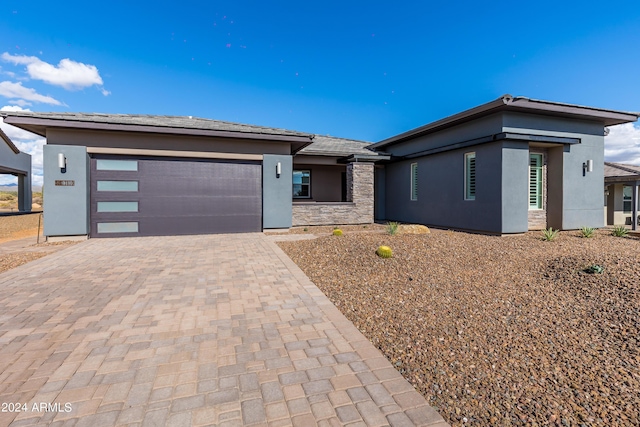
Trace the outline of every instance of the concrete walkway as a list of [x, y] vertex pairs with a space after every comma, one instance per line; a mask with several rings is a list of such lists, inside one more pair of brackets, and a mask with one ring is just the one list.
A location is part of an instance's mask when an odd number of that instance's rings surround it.
[[150, 426], [175, 425], [364, 426], [447, 425], [414, 389], [268, 237], [261, 234], [159, 237], [116, 239], [93, 239], [0, 274], [0, 401], [7, 412], [0, 412], [0, 426], [42, 425], [92, 427], [123, 425]]

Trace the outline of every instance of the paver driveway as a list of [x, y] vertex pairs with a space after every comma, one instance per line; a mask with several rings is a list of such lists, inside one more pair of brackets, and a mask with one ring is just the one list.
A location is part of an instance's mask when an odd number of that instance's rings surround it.
[[[446, 425], [442, 419], [271, 240], [262, 234], [158, 237], [90, 240], [0, 275], [0, 401], [7, 412], [0, 412], [0, 425], [73, 425], [77, 426], [148, 425], [302, 425]], [[26, 412], [17, 412], [14, 404], [26, 404]]]

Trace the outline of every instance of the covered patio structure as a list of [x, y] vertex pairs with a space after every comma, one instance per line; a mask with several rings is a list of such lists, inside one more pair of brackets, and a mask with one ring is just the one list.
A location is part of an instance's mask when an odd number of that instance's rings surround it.
[[21, 212], [30, 212], [32, 201], [31, 176], [31, 155], [23, 153], [17, 148], [6, 134], [0, 128], [0, 174], [8, 174], [17, 176], [18, 180], [17, 186], [18, 196], [18, 210]]
[[605, 162], [604, 172], [605, 180], [605, 212], [607, 225], [630, 225], [632, 230], [637, 230], [640, 218], [638, 216], [638, 188], [640, 185], [640, 166], [607, 162]]

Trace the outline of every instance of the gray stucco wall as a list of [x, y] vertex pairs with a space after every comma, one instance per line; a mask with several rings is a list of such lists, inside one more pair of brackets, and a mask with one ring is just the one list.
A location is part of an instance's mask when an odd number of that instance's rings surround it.
[[[292, 156], [288, 155], [273, 155], [265, 154], [263, 161], [263, 228], [267, 229], [278, 228], [289, 228], [292, 224]], [[282, 174], [278, 177], [276, 174], [276, 165], [280, 161]]]
[[[584, 226], [593, 227], [602, 227], [604, 223], [602, 212], [602, 186], [604, 182], [604, 125], [598, 122], [518, 113], [504, 113], [503, 122], [505, 132], [533, 133], [539, 135], [557, 136], [581, 139], [579, 144], [566, 145], [561, 149], [553, 146], [549, 151], [548, 166], [548, 216], [547, 221], [550, 227], [565, 229], [577, 229]], [[583, 164], [588, 160], [593, 160], [593, 172], [583, 173]]]
[[[90, 166], [89, 157], [86, 151], [86, 147], [81, 147], [61, 145], [45, 145], [43, 149], [44, 177], [43, 201], [44, 205], [44, 236], [63, 236], [88, 235], [89, 229], [89, 170]], [[58, 165], [58, 153], [63, 153], [67, 160], [66, 173], [62, 173]], [[56, 181], [75, 181], [73, 186], [56, 185]]]
[[384, 166], [375, 166], [374, 173], [374, 204], [375, 202], [374, 211], [374, 216], [375, 220], [384, 220], [386, 217], [385, 203], [386, 197], [386, 180], [385, 175], [386, 171]]
[[18, 207], [19, 211], [27, 212], [31, 211], [32, 197], [32, 188], [31, 164], [32, 160], [29, 154], [21, 152], [17, 154], [0, 138], [0, 174], [7, 173], [18, 177]]
[[502, 213], [501, 211], [502, 222], [501, 233], [520, 233], [528, 230], [529, 188], [529, 147], [527, 142], [505, 141], [502, 145], [501, 173], [502, 189], [501, 195]]
[[[563, 208], [562, 229], [577, 229], [584, 226], [591, 227], [601, 227], [605, 226], [602, 211], [602, 188], [604, 181], [604, 136], [584, 136], [581, 144], [570, 146], [568, 151], [564, 152], [563, 165]], [[593, 160], [593, 172], [583, 173], [583, 163], [589, 160]]]
[[[385, 176], [386, 195], [385, 219], [496, 233], [515, 233], [528, 231], [529, 151], [547, 148], [548, 158], [546, 177], [547, 222], [555, 228], [574, 229], [584, 226], [599, 227], [603, 226], [602, 199], [604, 148], [603, 123], [520, 113], [503, 112], [384, 148], [396, 158], [432, 149], [506, 132], [579, 139], [579, 144], [529, 146], [529, 142], [512, 140], [481, 144], [431, 155], [402, 160], [386, 165]], [[464, 201], [464, 156], [466, 152], [476, 152], [476, 198], [472, 201]], [[418, 162], [418, 201], [410, 201], [410, 163]], [[594, 171], [583, 175], [582, 163], [593, 159]]]
[[[502, 232], [502, 210], [501, 206], [502, 172], [502, 143], [492, 143], [394, 163], [386, 166], [386, 196], [385, 211], [388, 220], [420, 223], [429, 225], [498, 233]], [[476, 200], [464, 200], [464, 155], [468, 152], [476, 152]], [[410, 201], [410, 164], [418, 162], [418, 200]]]

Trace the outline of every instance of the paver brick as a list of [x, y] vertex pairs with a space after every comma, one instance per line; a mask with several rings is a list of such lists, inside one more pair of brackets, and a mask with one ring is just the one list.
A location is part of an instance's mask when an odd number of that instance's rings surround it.
[[266, 421], [266, 415], [263, 402], [261, 399], [254, 399], [252, 400], [244, 401], [241, 403], [242, 419], [246, 425], [250, 424], [261, 423]]
[[272, 238], [258, 233], [220, 236], [179, 236], [115, 239], [92, 239], [0, 275], [0, 314], [11, 316], [12, 329], [0, 336], [0, 398], [51, 401], [69, 400], [73, 405], [72, 413], [49, 413], [36, 417], [0, 414], [0, 425], [85, 425], [93, 427], [104, 425], [323, 425], [374, 425], [411, 423], [441, 426], [441, 419], [386, 360], [274, 243]]
[[357, 421], [362, 419], [358, 411], [354, 405], [346, 405], [335, 408], [336, 413], [339, 419], [343, 423], [347, 423]]

